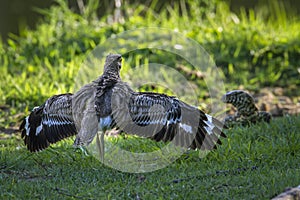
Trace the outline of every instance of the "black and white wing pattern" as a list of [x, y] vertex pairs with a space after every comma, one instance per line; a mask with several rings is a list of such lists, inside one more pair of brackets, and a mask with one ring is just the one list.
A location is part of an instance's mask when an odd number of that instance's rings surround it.
[[131, 95], [116, 97], [122, 93], [120, 91], [114, 96], [115, 106], [112, 102], [112, 116], [115, 126], [127, 133], [150, 138], [156, 141], [162, 141], [166, 142], [171, 141], [178, 146], [194, 149], [209, 150], [216, 148], [216, 143], [221, 144], [218, 136], [226, 137], [222, 131], [223, 125], [221, 122], [200, 110], [181, 101], [174, 97], [168, 96], [164, 94], [150, 93], [131, 93]]
[[25, 144], [30, 151], [33, 152], [42, 150], [46, 148], [51, 144], [73, 135], [77, 133], [75, 125], [73, 120], [72, 113], [72, 94], [68, 93], [66, 94], [56, 95], [48, 99], [45, 103], [38, 107], [35, 107], [30, 114], [30, 115], [25, 118], [20, 126], [21, 134]]

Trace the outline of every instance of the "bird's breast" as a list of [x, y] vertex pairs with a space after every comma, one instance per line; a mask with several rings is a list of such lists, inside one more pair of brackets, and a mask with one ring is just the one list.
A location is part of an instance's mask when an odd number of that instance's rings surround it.
[[98, 127], [100, 131], [106, 130], [111, 128], [112, 121], [112, 117], [111, 116], [107, 116], [105, 117], [100, 117]]

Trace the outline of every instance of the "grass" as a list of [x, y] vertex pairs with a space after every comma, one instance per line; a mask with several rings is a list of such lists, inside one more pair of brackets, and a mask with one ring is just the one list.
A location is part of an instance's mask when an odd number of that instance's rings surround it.
[[[97, 199], [101, 198], [110, 199], [193, 199], [268, 199], [281, 192], [287, 187], [299, 185], [300, 167], [299, 161], [300, 149], [300, 137], [298, 133], [300, 126], [300, 117], [288, 117], [275, 119], [269, 124], [262, 123], [248, 127], [237, 127], [227, 131], [228, 138], [223, 140], [223, 145], [203, 158], [199, 158], [198, 151], [190, 151], [184, 154], [177, 160], [165, 168], [153, 172], [137, 174], [124, 173], [103, 165], [92, 156], [86, 156], [72, 148], [72, 140], [63, 141], [49, 149], [38, 153], [29, 153], [23, 145], [19, 135], [13, 135], [5, 139], [1, 136], [0, 145], [1, 149], [0, 158], [0, 169], [1, 199], [25, 199], [29, 198], [42, 199], [72, 198], [79, 199]], [[116, 144], [131, 151], [146, 150], [153, 145], [152, 141], [130, 137], [125, 139], [121, 136]]]
[[[46, 16], [34, 30], [24, 29], [19, 36], [11, 35], [6, 45], [0, 41], [0, 130], [7, 130], [18, 126], [21, 120], [34, 106], [39, 105], [51, 95], [67, 92], [73, 92], [78, 72], [87, 55], [98, 45], [104, 43], [110, 37], [131, 29], [146, 27], [160, 27], [176, 30], [185, 37], [190, 38], [202, 45], [213, 58], [219, 68], [224, 74], [224, 83], [227, 90], [242, 88], [255, 90], [262, 87], [274, 87], [279, 86], [285, 88], [286, 95], [299, 97], [299, 58], [300, 53], [299, 34], [300, 24], [298, 16], [291, 15], [287, 10], [278, 10], [279, 2], [272, 1], [273, 12], [268, 10], [242, 10], [238, 13], [230, 12], [228, 4], [218, 0], [186, 1], [161, 9], [159, 13], [154, 10], [159, 1], [153, 1], [149, 6], [141, 5], [126, 5], [123, 11], [126, 19], [121, 23], [110, 23], [108, 19], [112, 16], [106, 15], [102, 18], [97, 18], [97, 1], [90, 0], [90, 8], [85, 9], [87, 13], [77, 14], [70, 10], [64, 0], [57, 0], [58, 4], [46, 10], [38, 10]], [[203, 158], [199, 158], [199, 152], [191, 151], [184, 154], [176, 161], [165, 168], [152, 172], [140, 174], [123, 173], [103, 165], [93, 157], [84, 155], [72, 148], [72, 139], [65, 140], [42, 152], [31, 154], [25, 148], [19, 134], [0, 134], [0, 199], [48, 198], [80, 199], [184, 199], [268, 199], [282, 191], [287, 187], [299, 185], [300, 167], [299, 163], [300, 147], [300, 137], [297, 131], [300, 129], [300, 119], [296, 116], [286, 116], [273, 120], [270, 125], [262, 123], [248, 127], [236, 127], [227, 131], [228, 138], [223, 140], [223, 145]], [[209, 112], [209, 98], [205, 82], [193, 74], [192, 67], [187, 61], [163, 50], [141, 48], [124, 54], [124, 65], [121, 76], [130, 81], [131, 75], [135, 73], [133, 66], [146, 65], [150, 63], [164, 64], [177, 70], [184, 69], [181, 73], [200, 91], [197, 97], [202, 107]], [[135, 152], [148, 152], [163, 146], [163, 144], [133, 137], [107, 138], [107, 142], [118, 145], [123, 148]], [[161, 77], [166, 78], [166, 83], [175, 87], [181, 83], [169, 78], [170, 74], [166, 71], [160, 71]], [[128, 40], [128, 46], [144, 47], [144, 44], [136, 44], [134, 40]], [[171, 92], [166, 88], [156, 87], [155, 92]], [[153, 89], [152, 85], [146, 85], [142, 90]], [[135, 74], [135, 77], [143, 79], [144, 74]]]

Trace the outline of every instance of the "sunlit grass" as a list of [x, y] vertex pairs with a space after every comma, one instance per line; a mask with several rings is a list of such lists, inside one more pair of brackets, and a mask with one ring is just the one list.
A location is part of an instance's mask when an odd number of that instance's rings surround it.
[[[158, 198], [193, 198], [198, 197], [202, 199], [239, 199], [260, 198], [269, 199], [282, 191], [287, 187], [299, 185], [300, 167], [299, 163], [300, 147], [300, 138], [297, 131], [300, 127], [299, 117], [288, 117], [276, 119], [269, 124], [262, 123], [249, 127], [237, 127], [226, 132], [228, 138], [222, 140], [223, 145], [203, 158], [199, 157], [199, 151], [189, 151], [185, 153], [177, 160], [165, 168], [153, 172], [138, 174], [124, 173], [103, 165], [98, 160], [91, 156], [87, 156], [72, 147], [73, 139], [63, 141], [42, 152], [36, 153], [31, 153], [27, 151], [19, 135], [9, 137], [1, 135], [0, 146], [0, 168], [1, 198], [72, 198], [85, 198], [96, 199], [101, 197], [114, 199], [135, 198], [149, 199]], [[111, 142], [128, 151], [136, 152], [153, 150], [153, 144], [152, 140], [119, 136], [118, 140], [107, 138], [107, 142]], [[163, 143], [158, 146], [164, 147]]]

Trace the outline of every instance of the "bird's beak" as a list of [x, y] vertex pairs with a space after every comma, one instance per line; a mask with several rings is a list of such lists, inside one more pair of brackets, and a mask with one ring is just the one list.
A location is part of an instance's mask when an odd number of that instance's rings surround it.
[[227, 100], [226, 95], [223, 95], [221, 99], [223, 101], [221, 102], [227, 103]]

